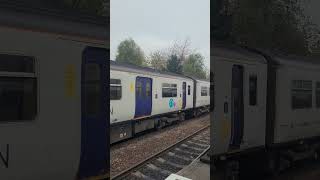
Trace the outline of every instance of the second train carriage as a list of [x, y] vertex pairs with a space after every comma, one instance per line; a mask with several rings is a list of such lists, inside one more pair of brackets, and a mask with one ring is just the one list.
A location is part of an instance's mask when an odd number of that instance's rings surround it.
[[[319, 60], [310, 58], [287, 55], [281, 55], [277, 53], [268, 53], [258, 50], [217, 43], [214, 46], [213, 56], [214, 60], [215, 87], [214, 91], [215, 99], [215, 105], [211, 130], [213, 135], [211, 140], [213, 145], [211, 151], [216, 165], [223, 160], [228, 162], [235, 161], [240, 162], [240, 157], [255, 157], [254, 160], [260, 160], [260, 164], [264, 165], [274, 172], [280, 171], [281, 163], [289, 163], [309, 157], [318, 156], [320, 149], [320, 132], [319, 128], [320, 120], [320, 67]], [[260, 156], [254, 156], [257, 152]]]
[[135, 134], [153, 128], [162, 127], [174, 121], [185, 119], [185, 113], [196, 114], [200, 114], [209, 109], [210, 101], [210, 83], [207, 81], [199, 80], [176, 74], [165, 72], [160, 72], [149, 68], [145, 68], [110, 61], [110, 114], [111, 134], [110, 132], [111, 143], [123, 140], [131, 137]]

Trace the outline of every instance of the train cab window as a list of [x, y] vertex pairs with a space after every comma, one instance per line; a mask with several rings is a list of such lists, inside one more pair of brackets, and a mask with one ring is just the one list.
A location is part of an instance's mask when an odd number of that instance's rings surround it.
[[208, 96], [208, 87], [201, 87], [201, 96]]
[[85, 112], [86, 114], [92, 116], [96, 116], [101, 110], [101, 83], [100, 78], [101, 80], [101, 74], [100, 69], [101, 71], [101, 67], [99, 64], [93, 63], [88, 63], [86, 64], [85, 65], [85, 90], [84, 88], [85, 94], [85, 103], [86, 101]]
[[189, 84], [188, 86], [188, 95], [190, 95], [191, 91], [191, 89], [189, 88], [191, 88]]
[[120, 100], [122, 96], [122, 91], [121, 80], [119, 79], [110, 79], [110, 100]]
[[316, 85], [316, 107], [319, 108], [320, 108], [320, 82], [317, 82]]
[[257, 76], [255, 75], [250, 75], [249, 80], [249, 105], [252, 106], [256, 106], [257, 104]]
[[291, 105], [292, 103], [292, 109], [302, 109], [311, 108], [312, 106], [312, 81], [298, 80], [293, 80], [292, 83], [292, 91], [291, 89], [292, 100]]
[[150, 82], [147, 82], [146, 85], [146, 97], [150, 97], [151, 95], [151, 86]]
[[163, 83], [162, 86], [162, 97], [177, 97], [177, 84], [175, 84]]
[[31, 57], [11, 55], [0, 54], [0, 118], [0, 122], [25, 121], [30, 121], [35, 119], [37, 112], [37, 79], [35, 71], [35, 60]]

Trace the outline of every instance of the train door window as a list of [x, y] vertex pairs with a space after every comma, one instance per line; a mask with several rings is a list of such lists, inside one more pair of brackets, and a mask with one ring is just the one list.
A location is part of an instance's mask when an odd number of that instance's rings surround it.
[[189, 88], [191, 88], [189, 84], [188, 86], [188, 95], [190, 95], [191, 91], [191, 89]]
[[175, 84], [163, 83], [162, 86], [162, 97], [177, 97], [177, 84]]
[[137, 96], [141, 96], [142, 94], [142, 83], [139, 81], [137, 81], [136, 84], [136, 94]]
[[110, 100], [120, 100], [122, 96], [122, 91], [121, 80], [119, 79], [110, 79]]
[[292, 109], [302, 109], [311, 108], [312, 106], [312, 81], [308, 80], [309, 81], [303, 80], [293, 80], [292, 83], [292, 91], [291, 89], [292, 97]]
[[317, 82], [316, 85], [316, 107], [319, 108], [320, 106], [320, 82]]
[[150, 82], [147, 82], [146, 85], [146, 97], [150, 97], [151, 95], [151, 86]]
[[0, 118], [0, 122], [25, 121], [30, 121], [35, 119], [37, 112], [37, 79], [35, 69], [35, 62], [34, 58], [25, 56], [10, 55], [4, 54], [0, 54]]
[[87, 104], [85, 111], [88, 115], [97, 115], [99, 111], [100, 113], [101, 103], [101, 98], [100, 100], [101, 94], [101, 88], [100, 77], [101, 79], [100, 65], [95, 63], [87, 63], [85, 66], [85, 101]]
[[206, 87], [201, 87], [201, 96], [208, 96], [208, 88]]
[[257, 104], [257, 76], [255, 75], [250, 75], [249, 80], [249, 105], [254, 106], [258, 105]]

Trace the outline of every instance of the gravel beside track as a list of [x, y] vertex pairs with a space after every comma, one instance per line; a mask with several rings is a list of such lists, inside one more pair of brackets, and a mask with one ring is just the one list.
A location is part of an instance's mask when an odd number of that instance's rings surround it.
[[[159, 152], [164, 150], [170, 146], [210, 124], [210, 116], [209, 114], [202, 117], [186, 121], [175, 125], [170, 126], [161, 130], [149, 133], [118, 144], [113, 145], [111, 148], [111, 177], [129, 168], [151, 156], [156, 154]], [[177, 152], [186, 153], [184, 149], [188, 149], [188, 145], [192, 144], [195, 148], [193, 153], [198, 154], [197, 150], [201, 149], [201, 141], [195, 140], [194, 141], [186, 142], [185, 145], [175, 149], [171, 152], [173, 153]], [[167, 167], [173, 169], [178, 167], [174, 167], [172, 164]], [[149, 174], [148, 169], [143, 173]], [[208, 134], [207, 140], [209, 140], [209, 132]], [[151, 169], [156, 167], [151, 165]], [[166, 170], [161, 173], [165, 174]], [[170, 157], [170, 153], [168, 156]]]
[[[129, 180], [133, 179], [148, 180], [163, 180], [173, 173], [176, 173], [190, 164], [201, 155], [209, 149], [210, 145], [209, 135], [210, 131], [210, 127], [208, 126], [201, 129], [175, 144], [171, 146], [155, 156], [148, 157], [147, 159], [133, 168], [128, 170], [121, 174], [121, 176], [117, 176], [114, 180]], [[203, 140], [201, 144], [197, 144], [195, 140], [199, 140]]]

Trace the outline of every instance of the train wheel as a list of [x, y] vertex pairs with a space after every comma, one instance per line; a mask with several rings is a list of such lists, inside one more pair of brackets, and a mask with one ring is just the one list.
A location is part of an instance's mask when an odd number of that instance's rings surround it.
[[180, 121], [184, 121], [185, 119], [185, 113], [180, 113], [179, 121], [180, 119]]

